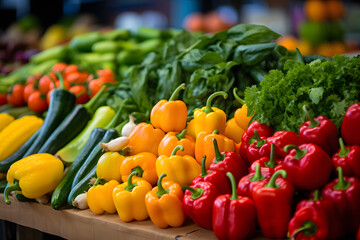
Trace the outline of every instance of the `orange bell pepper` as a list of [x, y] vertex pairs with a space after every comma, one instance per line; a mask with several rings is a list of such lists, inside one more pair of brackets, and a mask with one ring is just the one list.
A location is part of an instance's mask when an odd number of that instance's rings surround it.
[[194, 139], [196, 139], [195, 127], [194, 123], [195, 123], [194, 119], [191, 119], [187, 124], [186, 128], [187, 132], [188, 135], [190, 136]]
[[129, 222], [135, 219], [139, 221], [147, 219], [149, 215], [146, 209], [145, 201], [144, 200], [147, 193], [152, 190], [151, 184], [141, 178], [135, 177], [138, 172], [134, 171], [129, 176], [127, 181], [115, 187], [112, 194], [114, 203], [118, 214], [120, 218], [125, 222]]
[[224, 100], [228, 96], [226, 92], [220, 91], [221, 92], [216, 92], [209, 96], [208, 100], [207, 98], [206, 106], [200, 109], [195, 110], [194, 113], [194, 128], [196, 136], [201, 132], [204, 132], [211, 133], [215, 130], [219, 130], [220, 133], [223, 134], [225, 133], [226, 121], [226, 115], [224, 111], [220, 109], [215, 107], [211, 107], [211, 103], [214, 98], [218, 96], [223, 96]]
[[154, 224], [160, 228], [167, 228], [168, 226], [175, 227], [179, 227], [185, 222], [186, 216], [183, 210], [182, 205], [183, 192], [181, 186], [177, 183], [170, 181], [166, 181], [162, 183], [162, 179], [167, 176], [164, 174], [159, 177], [156, 187], [146, 194], [145, 199], [146, 208], [151, 219]]
[[88, 190], [87, 195], [87, 202], [90, 209], [93, 213], [97, 214], [101, 214], [105, 212], [112, 214], [116, 212], [116, 209], [113, 201], [112, 194], [114, 188], [118, 185], [119, 185], [119, 182], [115, 180], [112, 180], [108, 182], [103, 185], [98, 184], [100, 180], [100, 178], [98, 178], [94, 185]]
[[236, 150], [236, 145], [234, 141], [221, 134], [217, 134], [219, 133], [216, 129], [214, 132], [210, 134], [206, 132], [203, 132], [199, 133], [196, 139], [195, 150], [195, 157], [198, 163], [201, 164], [204, 155], [206, 155], [206, 169], [209, 169], [210, 165], [213, 161], [215, 154], [214, 145], [212, 139], [215, 138], [218, 144], [218, 145], [220, 152], [232, 152]]
[[156, 167], [157, 175], [159, 176], [163, 174], [167, 174], [166, 180], [174, 181], [178, 183], [182, 186], [191, 185], [193, 179], [198, 176], [201, 172], [201, 165], [192, 157], [187, 155], [183, 156], [176, 155], [178, 150], [184, 151], [184, 147], [181, 145], [177, 145], [173, 150], [170, 157], [163, 155], [159, 156], [156, 162]]
[[179, 132], [185, 128], [187, 119], [187, 106], [183, 101], [179, 100], [175, 100], [176, 97], [181, 90], [185, 89], [185, 82], [175, 89], [169, 100], [161, 100], [153, 107], [151, 111], [150, 120], [153, 126], [164, 131], [164, 132], [168, 132], [172, 131]]
[[239, 97], [236, 92], [238, 88], [234, 88], [233, 90], [233, 94], [236, 100], [241, 104], [242, 104], [242, 107], [237, 109], [234, 114], [234, 117], [236, 122], [238, 126], [244, 130], [246, 130], [252, 117], [251, 116], [247, 116], [247, 107], [245, 104], [244, 100]]
[[143, 122], [144, 123], [139, 123], [133, 130], [129, 136], [129, 142], [127, 146], [130, 150], [130, 154], [133, 155], [143, 152], [150, 152], [157, 156], [158, 156], [158, 147], [165, 134], [162, 130], [158, 129], [154, 129], [154, 127], [150, 124]]
[[233, 119], [228, 120], [226, 124], [225, 133], [224, 135], [229, 138], [233, 140], [237, 144], [241, 142], [241, 138], [245, 130], [239, 127], [235, 120], [235, 118], [231, 118]]
[[153, 154], [149, 152], [144, 152], [133, 156], [129, 156], [125, 158], [120, 168], [120, 172], [123, 182], [126, 182], [129, 176], [133, 171], [137, 171], [139, 173], [138, 177], [142, 177], [143, 179], [147, 181], [153, 186], [156, 184], [158, 176], [157, 177], [156, 168], [156, 163], [157, 157]]
[[168, 157], [170, 157], [171, 154], [173, 150], [177, 145], [181, 145], [184, 147], [184, 151], [179, 152], [178, 155], [183, 156], [188, 155], [194, 157], [195, 155], [195, 140], [190, 136], [186, 134], [187, 129], [184, 129], [181, 133], [171, 132], [167, 133], [163, 139], [161, 141], [158, 148], [158, 152], [159, 156], [164, 155]]

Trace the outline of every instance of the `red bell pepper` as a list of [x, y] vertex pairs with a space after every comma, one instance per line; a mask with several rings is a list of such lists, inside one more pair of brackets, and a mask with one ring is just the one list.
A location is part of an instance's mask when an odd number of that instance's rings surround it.
[[296, 207], [296, 211], [298, 211], [302, 208], [307, 207], [314, 207], [319, 209], [325, 213], [328, 220], [328, 229], [329, 227], [328, 239], [334, 238], [335, 239], [340, 238], [344, 236], [344, 232], [342, 228], [338, 218], [337, 219], [336, 213], [334, 209], [334, 205], [331, 201], [326, 199], [322, 199], [320, 195], [320, 191], [318, 189], [313, 192], [313, 197], [310, 199], [303, 200], [298, 203]]
[[255, 166], [255, 171], [241, 178], [238, 184], [237, 189], [237, 193], [239, 196], [243, 196], [247, 197], [252, 198], [252, 191], [255, 186], [261, 181], [270, 179], [273, 173], [273, 170], [268, 170], [271, 168], [261, 168], [259, 164]]
[[360, 240], [360, 226], [359, 228], [356, 236], [356, 240]]
[[311, 206], [306, 206], [296, 211], [294, 215], [291, 219], [288, 227], [289, 235], [291, 239], [298, 240], [322, 240], [333, 239], [330, 234], [329, 221], [326, 214], [322, 209]]
[[197, 177], [193, 179], [192, 184], [193, 185], [199, 182], [209, 182], [213, 184], [217, 189], [220, 194], [230, 194], [231, 190], [226, 177], [222, 172], [211, 170], [207, 170], [206, 172], [206, 163], [205, 165], [206, 159], [206, 155], [204, 155], [202, 161], [202, 173]]
[[248, 146], [246, 155], [247, 157], [248, 162], [251, 164], [258, 159], [263, 158], [261, 157], [269, 156], [270, 154], [271, 149], [270, 144], [267, 143], [267, 137], [260, 137], [257, 131], [255, 129], [254, 134], [254, 139], [252, 143]]
[[342, 167], [337, 167], [338, 174], [338, 178], [327, 184], [324, 188], [322, 192], [322, 198], [332, 201], [335, 206], [335, 210], [337, 211], [337, 216], [340, 222], [344, 224], [344, 231], [349, 232], [355, 235], [360, 227], [360, 180], [355, 177], [343, 177]]
[[287, 145], [284, 150], [288, 152], [290, 150], [288, 154], [284, 159], [282, 165], [282, 169], [288, 172], [288, 180], [296, 187], [302, 190], [314, 190], [320, 188], [324, 186], [328, 183], [333, 167], [332, 163], [330, 158], [325, 151], [315, 144], [307, 143], [299, 146], [291, 145]]
[[287, 154], [284, 150], [284, 146], [291, 144], [296, 145], [298, 146], [302, 144], [302, 143], [296, 133], [292, 131], [276, 131], [273, 136], [267, 138], [267, 143], [270, 144], [275, 144], [275, 156], [277, 157], [284, 158]]
[[261, 158], [257, 160], [252, 163], [249, 169], [250, 174], [251, 173], [255, 172], [256, 166], [256, 165], [260, 165], [261, 169], [265, 168], [272, 174], [276, 171], [280, 169], [281, 169], [283, 159], [276, 159], [275, 161], [275, 146], [276, 145], [272, 144], [271, 145], [270, 157], [266, 156]]
[[247, 159], [247, 149], [251, 143], [255, 142], [254, 137], [254, 131], [256, 130], [259, 135], [265, 137], [269, 137], [273, 135], [273, 131], [272, 127], [268, 126], [265, 124], [261, 124], [257, 121], [253, 121], [249, 126], [245, 132], [243, 134], [241, 139], [241, 143], [239, 151], [241, 157], [245, 162]]
[[355, 176], [360, 179], [360, 146], [356, 145], [353, 145], [345, 146], [342, 138], [339, 138], [340, 150], [332, 156], [332, 160], [335, 167], [335, 168], [339, 166], [342, 167], [344, 176]]
[[341, 134], [346, 144], [351, 145], [360, 145], [360, 123], [359, 125], [360, 119], [360, 102], [352, 105], [348, 108], [344, 116], [341, 127]]
[[217, 143], [216, 139], [214, 137], [212, 140], [214, 145], [215, 155], [215, 157], [209, 168], [211, 170], [222, 172], [224, 175], [228, 172], [231, 172], [234, 176], [237, 183], [243, 176], [244, 176], [248, 174], [248, 170], [246, 162], [242, 160], [236, 152], [224, 152], [220, 153]]
[[185, 213], [198, 225], [204, 228], [208, 229], [212, 229], [212, 212], [213, 204], [216, 198], [220, 195], [218, 191], [214, 185], [208, 182], [199, 182], [189, 187], [184, 185], [185, 192], [183, 200], [183, 208]]
[[232, 195], [228, 194], [218, 196], [215, 201], [213, 207], [213, 230], [217, 238], [221, 240], [246, 239], [250, 237], [254, 234], [256, 226], [256, 209], [254, 203], [250, 198], [246, 197], [241, 197], [237, 196], [236, 191], [236, 183], [233, 175], [230, 172], [226, 174], [230, 179], [232, 188]]
[[[269, 181], [265, 180], [257, 184], [254, 188], [252, 192], [253, 199], [257, 210], [257, 219], [263, 234], [269, 238], [285, 238], [287, 233], [288, 223], [291, 218], [292, 208], [292, 202], [294, 194], [294, 188], [290, 182], [284, 179], [287, 175], [286, 171], [280, 170], [273, 174]], [[279, 178], [280, 174], [283, 178]]]
[[317, 145], [321, 147], [326, 152], [331, 156], [339, 149], [338, 136], [338, 132], [336, 127], [334, 123], [326, 117], [321, 115], [316, 118], [312, 118], [307, 110], [307, 106], [305, 104], [303, 108], [306, 115], [309, 120], [302, 124], [299, 129], [299, 137], [301, 142], [306, 143], [312, 143]]

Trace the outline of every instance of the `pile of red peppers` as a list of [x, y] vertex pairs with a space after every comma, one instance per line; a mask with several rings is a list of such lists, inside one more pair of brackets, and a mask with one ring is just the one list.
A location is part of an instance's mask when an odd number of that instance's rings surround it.
[[248, 239], [255, 235], [258, 228], [266, 238], [279, 239], [289, 238], [294, 239], [360, 239], [360, 102], [349, 107], [344, 117], [340, 131], [335, 126], [326, 116], [311, 117], [308, 107], [304, 106], [304, 114], [309, 119], [300, 126], [298, 134], [291, 131], [280, 131], [274, 132], [271, 127], [256, 121], [252, 122], [242, 136], [242, 142], [238, 152], [219, 152], [216, 140], [213, 138], [215, 157], [207, 171], [205, 165], [206, 157], [203, 158], [202, 173], [194, 179], [191, 186], [185, 188], [183, 203], [184, 212], [198, 225], [207, 229], [212, 229], [218, 239]]

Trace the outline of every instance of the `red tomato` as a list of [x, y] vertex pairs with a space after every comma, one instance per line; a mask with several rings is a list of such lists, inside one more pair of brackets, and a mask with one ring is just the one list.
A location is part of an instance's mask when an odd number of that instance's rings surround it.
[[66, 75], [65, 76], [64, 80], [65, 79], [71, 83], [82, 83], [86, 82], [87, 79], [89, 75], [87, 74], [89, 73], [83, 72], [72, 72], [74, 73], [70, 73]]
[[53, 89], [49, 91], [46, 96], [47, 104], [50, 105], [51, 95], [52, 90], [53, 92]]
[[77, 65], [72, 64], [68, 65], [65, 69], [64, 74], [65, 75], [75, 72], [78, 72], [78, 68]]
[[89, 101], [88, 89], [83, 85], [74, 85], [76, 86], [72, 86], [69, 90], [71, 92], [75, 95], [77, 99], [76, 100], [76, 104], [83, 104]]
[[36, 73], [36, 74], [29, 76], [26, 81], [26, 84], [33, 83], [35, 84], [41, 77], [41, 74], [40, 73]]
[[55, 72], [63, 72], [67, 66], [67, 64], [62, 62], [56, 64], [52, 67], [52, 71]]
[[3, 104], [7, 104], [7, 100], [6, 93], [0, 93], [0, 106], [5, 105]]
[[34, 89], [35, 83], [29, 83], [25, 86], [24, 91], [24, 101], [27, 102], [30, 95], [34, 92], [35, 88]]
[[40, 78], [39, 83], [39, 88], [42, 93], [46, 94], [48, 93], [50, 89], [50, 85], [54, 85], [52, 83], [56, 81], [57, 81], [57, 77], [55, 73], [48, 73]]
[[100, 69], [102, 70], [97, 70], [97, 74], [101, 77], [103, 77], [108, 80], [113, 80], [115, 76], [112, 70], [110, 69]]
[[91, 81], [90, 81], [88, 86], [90, 91], [90, 99], [95, 96], [98, 91], [102, 88], [103, 84], [104, 84], [106, 83], [105, 79], [101, 78], [97, 78], [99, 79], [95, 79]]
[[16, 85], [12, 86], [8, 89], [7, 98], [8, 103], [15, 107], [21, 106], [25, 105], [24, 94], [24, 85], [18, 84], [14, 84]]
[[[54, 88], [54, 84], [52, 83], [50, 83], [49, 87], [49, 91], [55, 88], [56, 88], [59, 88], [60, 86], [61, 85], [59, 80], [58, 80], [56, 81], [55, 82], [55, 86]], [[64, 84], [64, 88], [66, 89], [70, 89], [71, 86], [69, 82], [64, 80], [63, 82]]]
[[48, 106], [47, 100], [45, 96], [46, 95], [40, 94], [42, 93], [38, 90], [36, 90], [29, 96], [28, 101], [28, 108], [37, 113], [41, 113], [47, 110]]

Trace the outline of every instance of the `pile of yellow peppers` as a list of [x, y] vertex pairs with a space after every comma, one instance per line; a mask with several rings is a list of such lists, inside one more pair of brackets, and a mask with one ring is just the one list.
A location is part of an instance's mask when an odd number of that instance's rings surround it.
[[[181, 226], [186, 218], [182, 208], [183, 186], [191, 185], [193, 179], [201, 174], [201, 165], [204, 155], [206, 155], [206, 169], [209, 167], [215, 155], [212, 139], [216, 139], [220, 151], [238, 151], [242, 134], [248, 126], [250, 119], [247, 115], [245, 104], [235, 112], [235, 117], [227, 121], [226, 116], [223, 110], [211, 106], [212, 99], [221, 95], [226, 100], [227, 92], [216, 92], [209, 97], [205, 107], [195, 110], [193, 119], [187, 123], [187, 107], [184, 102], [176, 99], [179, 92], [185, 88], [185, 84], [181, 84], [174, 92], [169, 100], [161, 100], [152, 109], [150, 119], [151, 123], [140, 123], [130, 132], [127, 148], [129, 155], [124, 157], [117, 152], [106, 152], [99, 160], [97, 166], [97, 177], [107, 181], [104, 185], [96, 184], [90, 188], [87, 194], [87, 202], [91, 211], [97, 214], [117, 212], [120, 218], [125, 222], [136, 220], [144, 220], [149, 217], [155, 225], [161, 228]], [[234, 89], [235, 97], [241, 102]]]

